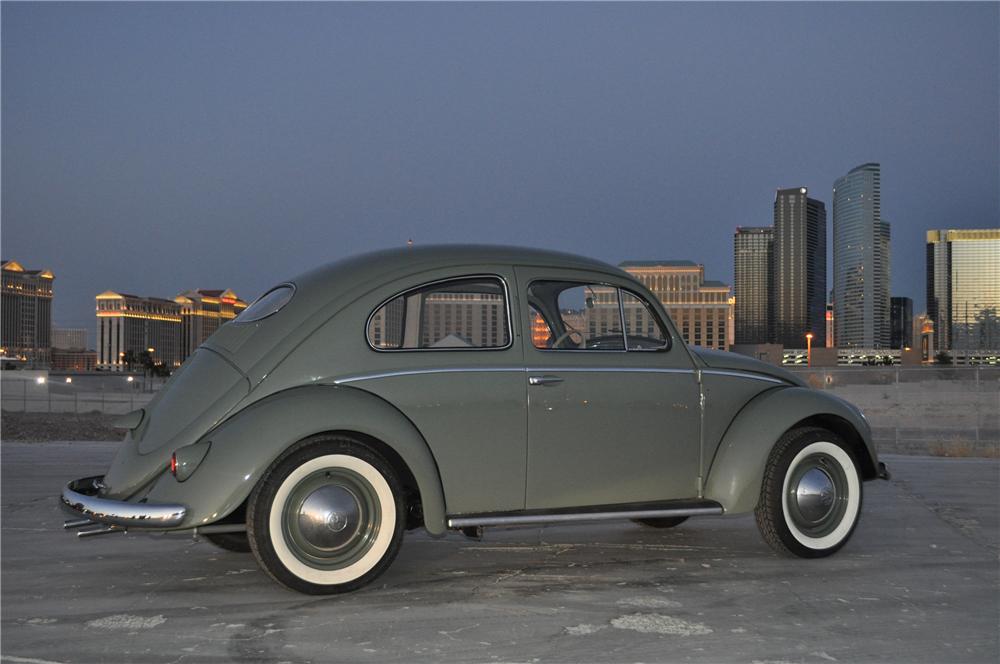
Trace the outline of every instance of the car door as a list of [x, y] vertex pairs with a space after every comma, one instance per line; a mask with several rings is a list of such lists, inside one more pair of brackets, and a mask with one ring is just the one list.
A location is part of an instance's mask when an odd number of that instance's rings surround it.
[[619, 277], [572, 270], [516, 267], [520, 288], [528, 402], [528, 440], [526, 509], [550, 509], [691, 498], [697, 496], [700, 458], [699, 386], [689, 354], [677, 334], [631, 282]]
[[342, 377], [337, 383], [374, 393], [401, 411], [423, 435], [439, 467], [448, 514], [523, 510], [526, 454], [525, 382], [516, 311], [512, 299], [512, 268], [504, 265], [485, 265], [474, 268], [438, 270], [392, 282], [358, 304], [358, 312], [367, 315], [365, 348], [355, 356], [343, 358]]

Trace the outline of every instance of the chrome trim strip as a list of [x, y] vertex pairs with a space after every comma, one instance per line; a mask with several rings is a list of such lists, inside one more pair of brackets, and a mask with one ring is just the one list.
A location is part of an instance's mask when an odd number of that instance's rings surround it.
[[[502, 275], [489, 273], [480, 273], [476, 274], [454, 276], [423, 283], [395, 294], [383, 301], [373, 309], [366, 320], [363, 332], [368, 347], [377, 352], [388, 353], [401, 352], [492, 351], [510, 350], [514, 344], [514, 333], [512, 319], [512, 311], [508, 285], [506, 280]], [[373, 345], [369, 337], [369, 331], [372, 319], [380, 309], [396, 298], [404, 296], [413, 291], [419, 290], [433, 285], [452, 281], [478, 279], [497, 279], [503, 287], [506, 312], [508, 339], [508, 344], [501, 347], [475, 347], [417, 348], [378, 348]]]
[[664, 373], [695, 374], [695, 369], [632, 367], [515, 367], [447, 367], [445, 368], [435, 368], [391, 371], [338, 378], [332, 381], [335, 385], [348, 384], [354, 382], [384, 378], [441, 373], [467, 373], [500, 372], [514, 373], [547, 372], [557, 373], [562, 372], [571, 372], [582, 373], [586, 372], [627, 373]]
[[532, 372], [589, 372], [632, 373], [670, 373], [695, 374], [695, 369], [663, 368], [639, 367], [558, 367], [550, 366], [548, 367], [530, 367], [525, 371]]
[[592, 513], [512, 515], [489, 517], [460, 517], [448, 518], [448, 528], [460, 528], [474, 526], [523, 525], [550, 523], [602, 521], [607, 520], [652, 518], [709, 515], [722, 515], [724, 511], [722, 507], [700, 507], [669, 509], [660, 509], [602, 512]]
[[393, 377], [445, 373], [469, 373], [492, 372], [508, 372], [521, 373], [525, 372], [525, 368], [515, 367], [456, 367], [454, 368], [439, 368], [393, 371], [361, 375], [335, 379], [333, 383], [337, 385], [361, 381]]
[[130, 527], [161, 529], [174, 527], [181, 524], [187, 511], [185, 506], [177, 504], [138, 503], [101, 498], [94, 495], [99, 489], [102, 477], [96, 476], [72, 481], [62, 490], [61, 501], [65, 508], [80, 516], [101, 524]]
[[717, 375], [744, 378], [784, 385], [789, 383], [780, 379], [755, 373], [725, 370], [703, 369], [702, 374]]

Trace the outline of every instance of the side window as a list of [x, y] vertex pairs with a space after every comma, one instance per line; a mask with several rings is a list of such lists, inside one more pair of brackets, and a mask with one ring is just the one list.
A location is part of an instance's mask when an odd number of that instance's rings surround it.
[[370, 345], [377, 350], [460, 349], [497, 349], [509, 347], [511, 341], [507, 299], [502, 281], [495, 277], [470, 277], [433, 283], [403, 293], [385, 303], [372, 314], [368, 322], [367, 337]]
[[531, 308], [531, 331], [532, 343], [536, 348], [554, 350], [625, 350], [623, 338], [617, 288], [599, 284], [581, 284], [573, 282], [547, 281], [535, 281], [528, 288], [529, 303]]
[[659, 350], [667, 347], [669, 338], [649, 304], [644, 300], [629, 292], [622, 289], [621, 293], [627, 345], [628, 350]]

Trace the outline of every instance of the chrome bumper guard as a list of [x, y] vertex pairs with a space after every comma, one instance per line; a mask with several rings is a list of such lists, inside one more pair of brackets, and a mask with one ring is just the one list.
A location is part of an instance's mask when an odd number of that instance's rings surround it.
[[97, 531], [81, 531], [80, 535], [119, 531], [129, 528], [156, 529], [166, 529], [178, 526], [182, 523], [187, 510], [185, 506], [178, 504], [159, 504], [140, 502], [132, 502], [102, 498], [97, 495], [103, 487], [103, 475], [79, 479], [71, 482], [62, 490], [61, 499], [62, 505], [79, 519], [65, 523], [65, 528], [72, 528], [95, 524], [102, 524], [110, 527]]

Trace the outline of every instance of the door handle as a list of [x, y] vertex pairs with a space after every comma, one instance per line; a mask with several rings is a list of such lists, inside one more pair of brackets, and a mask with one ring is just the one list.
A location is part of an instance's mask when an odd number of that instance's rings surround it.
[[544, 375], [540, 376], [529, 376], [529, 385], [551, 385], [563, 382], [563, 378], [552, 375]]

